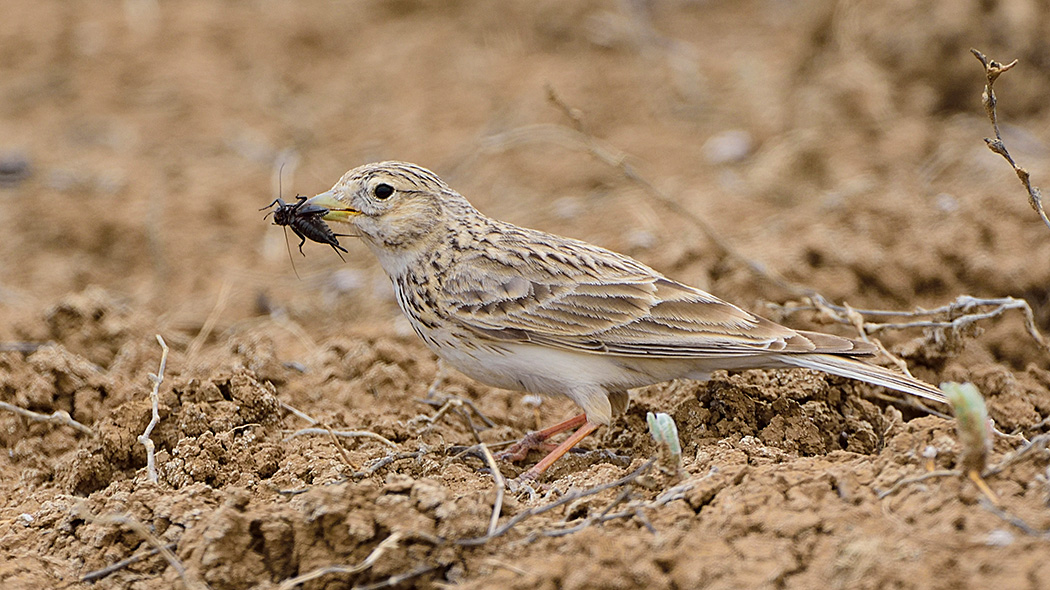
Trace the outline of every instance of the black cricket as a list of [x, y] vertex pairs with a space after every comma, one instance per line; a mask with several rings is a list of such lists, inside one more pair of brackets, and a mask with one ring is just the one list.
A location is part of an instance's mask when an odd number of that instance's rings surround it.
[[273, 221], [275, 225], [290, 227], [296, 236], [300, 237], [299, 251], [305, 256], [302, 247], [307, 239], [316, 242], [330, 245], [345, 263], [345, 259], [340, 252], [349, 252], [339, 244], [337, 237], [348, 237], [348, 234], [336, 234], [331, 229], [321, 218], [330, 211], [326, 208], [315, 205], [305, 205], [307, 197], [297, 196], [297, 202], [288, 204], [279, 197], [259, 211], [278, 206], [267, 215], [273, 214]]

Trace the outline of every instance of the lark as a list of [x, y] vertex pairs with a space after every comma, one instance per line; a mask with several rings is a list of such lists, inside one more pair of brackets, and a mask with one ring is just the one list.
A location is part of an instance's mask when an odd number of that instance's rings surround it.
[[498, 388], [570, 397], [584, 412], [547, 429], [531, 433], [507, 455], [518, 460], [555, 433], [579, 428], [523, 475], [524, 479], [536, 478], [579, 441], [626, 410], [631, 389], [676, 379], [706, 380], [716, 370], [804, 368], [850, 378], [944, 404], [944, 395], [930, 384], [862, 360], [876, 352], [870, 344], [833, 335], [788, 328], [739, 308], [699, 289], [668, 278], [639, 261], [589, 243], [518, 226], [487, 217], [432, 172], [414, 164], [390, 161], [365, 165], [349, 171], [330, 189], [307, 200], [304, 205], [328, 209], [323, 220], [348, 223], [374, 254], [392, 282], [398, 303], [416, 333], [437, 356], [473, 379]]

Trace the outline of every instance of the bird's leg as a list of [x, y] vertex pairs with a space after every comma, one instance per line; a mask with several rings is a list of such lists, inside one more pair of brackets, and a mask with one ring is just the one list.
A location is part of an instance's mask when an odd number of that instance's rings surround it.
[[500, 459], [515, 462], [523, 461], [531, 449], [543, 449], [550, 450], [555, 447], [544, 443], [547, 439], [559, 433], [581, 426], [586, 423], [586, 414], [582, 413], [569, 419], [542, 430], [529, 432], [521, 440], [496, 456]]
[[584, 425], [579, 428], [576, 432], [560, 444], [538, 463], [528, 470], [519, 476], [519, 480], [534, 480], [579, 442], [584, 438], [596, 430], [601, 425], [594, 423], [585, 421]]

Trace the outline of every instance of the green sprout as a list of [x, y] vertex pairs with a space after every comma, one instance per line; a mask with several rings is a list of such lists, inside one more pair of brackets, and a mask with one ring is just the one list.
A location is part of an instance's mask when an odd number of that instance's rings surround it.
[[681, 458], [682, 450], [677, 427], [672, 417], [665, 413], [658, 413], [648, 412], [646, 418], [650, 432], [656, 442], [669, 452], [670, 458], [676, 468], [681, 466]]

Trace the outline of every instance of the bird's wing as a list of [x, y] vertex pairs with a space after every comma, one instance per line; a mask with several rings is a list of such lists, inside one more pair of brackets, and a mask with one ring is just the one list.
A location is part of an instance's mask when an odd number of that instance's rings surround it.
[[719, 356], [750, 356], [773, 352], [819, 352], [857, 354], [869, 353], [865, 344], [833, 336], [796, 331], [763, 319], [700, 290], [668, 279], [636, 260], [585, 243], [525, 230], [530, 233], [501, 232], [499, 248], [478, 249], [443, 274], [440, 300], [447, 314], [464, 327], [492, 340], [534, 343], [591, 353], [668, 358], [693, 358]]

